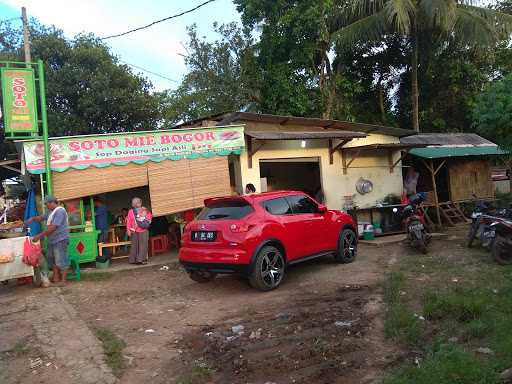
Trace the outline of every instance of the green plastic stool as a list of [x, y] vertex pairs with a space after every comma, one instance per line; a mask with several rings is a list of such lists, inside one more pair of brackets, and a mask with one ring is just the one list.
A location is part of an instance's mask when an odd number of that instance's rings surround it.
[[71, 272], [68, 272], [67, 276], [67, 280], [69, 280], [80, 281], [81, 279], [80, 265], [78, 257], [74, 256], [69, 258], [71, 259], [70, 260]]

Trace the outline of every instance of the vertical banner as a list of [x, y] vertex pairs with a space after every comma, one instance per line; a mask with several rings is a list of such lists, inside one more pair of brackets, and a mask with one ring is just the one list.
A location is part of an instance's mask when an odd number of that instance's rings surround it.
[[26, 133], [38, 133], [37, 116], [37, 110], [34, 73], [32, 69], [26, 68], [4, 68], [0, 69], [0, 80], [2, 84], [3, 109], [5, 134]]

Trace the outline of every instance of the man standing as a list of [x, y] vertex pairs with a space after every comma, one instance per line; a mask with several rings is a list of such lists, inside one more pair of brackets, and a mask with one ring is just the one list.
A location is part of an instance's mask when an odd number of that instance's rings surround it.
[[64, 207], [59, 206], [56, 198], [50, 195], [45, 197], [44, 201], [48, 211], [43, 216], [36, 216], [28, 219], [25, 223], [30, 224], [34, 221], [40, 222], [46, 219], [46, 230], [33, 237], [32, 241], [36, 242], [44, 237], [48, 237], [48, 261], [53, 272], [52, 282], [57, 283], [61, 282], [65, 284], [70, 263], [67, 249], [69, 241], [68, 216]]
[[100, 231], [100, 235], [99, 242], [108, 243], [108, 232], [109, 228], [108, 223], [108, 211], [106, 206], [101, 199], [97, 198], [94, 202], [95, 202], [95, 221], [96, 229]]

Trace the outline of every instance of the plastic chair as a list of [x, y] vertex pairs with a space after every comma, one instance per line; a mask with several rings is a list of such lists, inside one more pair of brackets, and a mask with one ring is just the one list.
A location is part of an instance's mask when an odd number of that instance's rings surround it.
[[151, 256], [155, 255], [159, 253], [164, 253], [168, 251], [168, 246], [169, 248], [168, 241], [169, 243], [168, 238], [166, 235], [157, 235], [159, 236], [154, 236], [150, 237], [149, 242], [149, 255]]

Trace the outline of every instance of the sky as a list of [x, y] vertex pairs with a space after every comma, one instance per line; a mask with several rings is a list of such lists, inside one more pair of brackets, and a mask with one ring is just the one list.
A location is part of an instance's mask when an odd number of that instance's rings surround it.
[[[186, 1], [170, 0], [148, 0], [144, 1], [126, 0], [0, 0], [0, 21], [20, 16], [22, 6], [26, 6], [28, 18], [34, 17], [47, 26], [53, 24], [60, 29], [70, 38], [81, 32], [91, 32], [100, 37], [120, 33], [184, 11], [201, 4], [205, 0], [190, 0]], [[111, 48], [112, 53], [124, 62], [155, 72], [176, 81], [164, 79], [134, 68], [134, 72], [141, 73], [152, 82], [157, 90], [175, 89], [186, 72], [183, 58], [180, 54], [186, 53], [183, 47], [188, 39], [186, 26], [196, 23], [198, 28], [198, 35], [214, 41], [217, 37], [212, 28], [213, 22], [226, 23], [234, 21], [240, 22], [240, 16], [231, 0], [216, 0], [191, 13], [160, 23], [147, 29], [105, 41]]]

